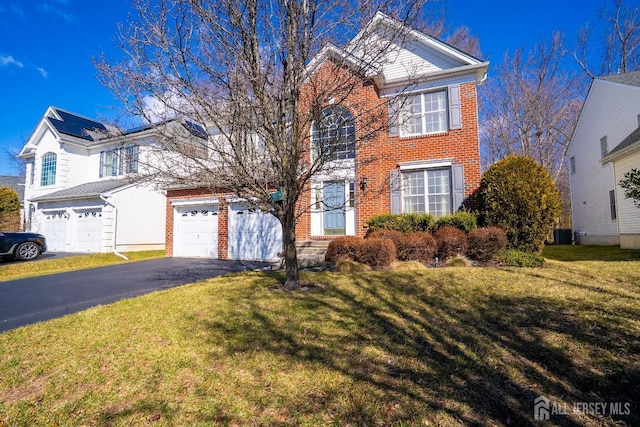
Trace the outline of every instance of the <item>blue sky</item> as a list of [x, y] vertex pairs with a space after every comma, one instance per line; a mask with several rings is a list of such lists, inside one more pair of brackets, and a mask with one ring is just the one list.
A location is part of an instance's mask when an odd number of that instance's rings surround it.
[[[12, 175], [17, 173], [5, 154], [6, 149], [19, 149], [28, 138], [48, 106], [53, 105], [92, 118], [100, 119], [112, 116], [112, 107], [117, 106], [114, 96], [98, 82], [92, 60], [103, 52], [110, 58], [118, 57], [116, 37], [118, 23], [126, 21], [130, 9], [128, 0], [0, 0], [0, 175]], [[504, 51], [531, 47], [541, 36], [549, 36], [553, 30], [562, 30], [572, 38], [586, 22], [595, 20], [604, 1], [579, 0], [540, 0], [533, 2], [506, 0], [471, 2], [467, 0], [438, 0], [445, 8], [449, 26], [466, 25], [479, 38], [482, 51], [489, 60], [498, 63]]]

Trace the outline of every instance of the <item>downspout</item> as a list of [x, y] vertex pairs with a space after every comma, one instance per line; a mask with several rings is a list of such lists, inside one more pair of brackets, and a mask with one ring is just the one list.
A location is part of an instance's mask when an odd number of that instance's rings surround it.
[[113, 236], [112, 243], [113, 247], [112, 252], [116, 255], [126, 260], [130, 259], [124, 255], [120, 253], [116, 250], [116, 243], [117, 221], [117, 207], [101, 194], [98, 196], [108, 205], [112, 206], [113, 210]]

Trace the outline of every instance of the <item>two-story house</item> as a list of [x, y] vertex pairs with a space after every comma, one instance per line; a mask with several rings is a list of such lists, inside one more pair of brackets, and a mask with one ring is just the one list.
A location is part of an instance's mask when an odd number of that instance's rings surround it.
[[49, 107], [19, 154], [26, 162], [25, 203], [26, 228], [31, 231], [41, 232], [46, 236], [50, 251], [95, 252], [125, 251], [164, 248], [165, 217], [163, 213], [165, 202], [164, 194], [151, 186], [132, 179], [143, 166], [144, 146], [155, 142], [151, 130], [142, 128], [120, 135], [100, 122], [77, 115], [55, 107]]
[[567, 152], [569, 161], [573, 223], [576, 243], [581, 244], [606, 245], [620, 245], [624, 248], [640, 248], [640, 212], [630, 199], [626, 198], [619, 182], [627, 171], [640, 166], [640, 71], [600, 77], [593, 80]]
[[[363, 82], [338, 104], [329, 103], [323, 112], [323, 120], [335, 123], [344, 146], [333, 155], [341, 167], [326, 173], [318, 172], [301, 202], [302, 209], [296, 228], [297, 241], [327, 239], [342, 235], [365, 235], [367, 218], [383, 213], [430, 213], [437, 217], [452, 213], [466, 205], [473, 205], [480, 178], [477, 96], [476, 87], [485, 81], [489, 63], [473, 57], [441, 41], [415, 30], [403, 28], [406, 35], [401, 41], [388, 40], [388, 57], [358, 73]], [[166, 256], [202, 256], [238, 259], [274, 259], [282, 248], [280, 224], [273, 216], [230, 194], [197, 188], [167, 189]], [[369, 63], [356, 55], [365, 47], [384, 40], [390, 29], [397, 30], [401, 23], [379, 12], [363, 30], [343, 48], [327, 45], [308, 64], [309, 79], [319, 78], [330, 69], [331, 61], [340, 59], [342, 65]], [[366, 144], [356, 144], [361, 112], [353, 111], [363, 105], [384, 105], [387, 112], [379, 125], [386, 130], [367, 139]], [[309, 145], [316, 146], [331, 142], [322, 141], [323, 135], [314, 123], [309, 130]]]

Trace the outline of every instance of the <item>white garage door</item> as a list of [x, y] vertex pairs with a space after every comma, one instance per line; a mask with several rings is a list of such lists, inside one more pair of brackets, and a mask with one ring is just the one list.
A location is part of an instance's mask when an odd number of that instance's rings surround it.
[[102, 213], [101, 209], [96, 209], [94, 210], [89, 210], [77, 211], [75, 214], [75, 235], [73, 247], [74, 251], [81, 252], [100, 252], [101, 248], [102, 232]]
[[52, 212], [45, 214], [43, 225], [43, 233], [46, 238], [48, 250], [53, 252], [60, 251], [65, 251], [66, 237], [66, 233], [68, 221], [68, 217], [64, 211]]
[[242, 204], [231, 204], [229, 214], [229, 238], [228, 247], [230, 259], [257, 260], [278, 260], [278, 253], [282, 251], [282, 231], [280, 223], [275, 216], [258, 208]]
[[185, 257], [201, 257], [218, 258], [218, 206], [186, 206], [184, 207], [176, 207], [174, 226], [174, 256]]

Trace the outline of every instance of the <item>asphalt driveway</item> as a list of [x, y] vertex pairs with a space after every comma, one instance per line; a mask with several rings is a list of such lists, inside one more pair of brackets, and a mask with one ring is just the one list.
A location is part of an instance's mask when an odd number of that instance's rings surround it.
[[0, 332], [73, 313], [98, 305], [102, 305], [160, 290], [166, 289], [233, 272], [267, 268], [269, 263], [258, 262], [192, 258], [161, 258], [156, 259], [70, 272], [4, 282], [0, 282]]

